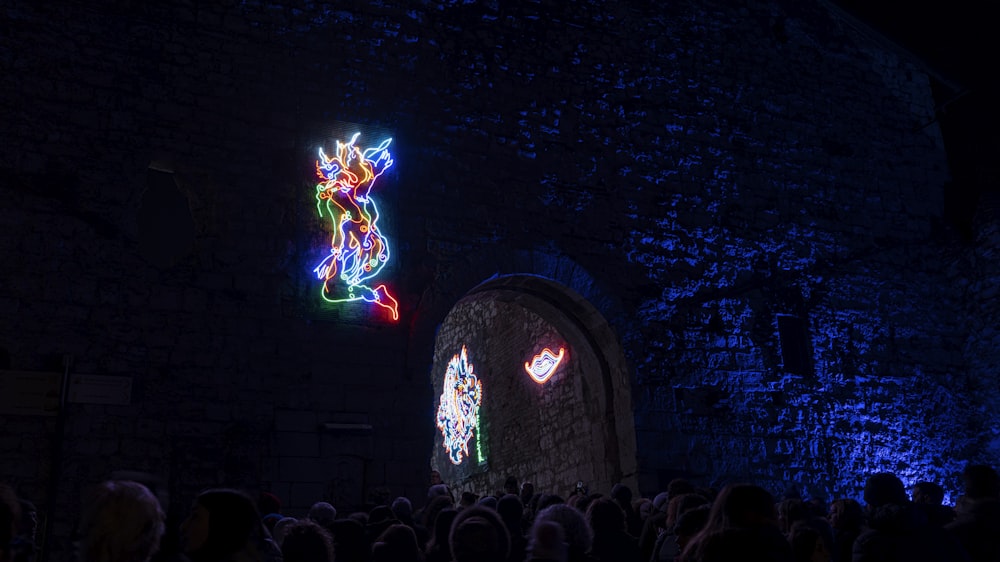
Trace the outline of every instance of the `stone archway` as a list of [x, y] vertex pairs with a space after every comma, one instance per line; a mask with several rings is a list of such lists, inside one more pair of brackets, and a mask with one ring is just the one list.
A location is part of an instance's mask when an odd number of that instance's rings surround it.
[[[431, 372], [435, 413], [439, 406], [448, 364], [465, 348], [474, 373], [483, 387], [479, 421], [458, 464], [451, 460], [441, 432], [436, 430], [431, 464], [454, 489], [482, 494], [499, 492], [507, 476], [533, 482], [538, 490], [567, 495], [580, 480], [591, 490], [608, 493], [614, 483], [621, 482], [636, 490], [636, 443], [631, 394], [631, 380], [622, 349], [606, 318], [586, 299], [560, 283], [535, 275], [508, 275], [491, 279], [473, 288], [451, 308], [437, 333]], [[548, 380], [540, 384], [529, 376], [523, 365], [546, 348], [567, 350], [564, 360]]]

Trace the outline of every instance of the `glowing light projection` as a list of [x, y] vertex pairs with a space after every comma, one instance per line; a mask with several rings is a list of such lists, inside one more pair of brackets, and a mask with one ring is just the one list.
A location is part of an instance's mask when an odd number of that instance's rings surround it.
[[449, 363], [445, 374], [443, 388], [437, 413], [437, 426], [443, 436], [443, 447], [448, 451], [451, 462], [456, 465], [461, 464], [464, 455], [469, 456], [468, 443], [478, 425], [479, 410], [482, 400], [482, 384], [475, 375], [473, 364], [468, 362], [467, 348], [463, 346], [460, 353], [454, 356]]
[[558, 354], [553, 353], [551, 349], [545, 348], [529, 362], [524, 362], [524, 369], [535, 382], [541, 384], [547, 381], [556, 371], [564, 358], [566, 354], [565, 348], [560, 348]]
[[383, 283], [373, 287], [368, 284], [376, 277], [389, 259], [390, 255], [387, 242], [378, 229], [379, 212], [375, 201], [369, 194], [377, 178], [394, 163], [387, 148], [393, 139], [386, 139], [373, 148], [363, 149], [355, 144], [360, 134], [356, 132], [347, 144], [337, 140], [335, 153], [329, 157], [320, 147], [316, 170], [321, 181], [316, 186], [317, 207], [320, 217], [328, 216], [333, 227], [330, 252], [312, 271], [323, 281], [322, 297], [329, 302], [365, 301], [376, 304], [390, 311], [394, 320], [398, 320], [398, 303]]
[[484, 463], [486, 460], [482, 448], [482, 431], [481, 416], [479, 412], [477, 412], [475, 427], [476, 439], [476, 445], [477, 459], [479, 463]]

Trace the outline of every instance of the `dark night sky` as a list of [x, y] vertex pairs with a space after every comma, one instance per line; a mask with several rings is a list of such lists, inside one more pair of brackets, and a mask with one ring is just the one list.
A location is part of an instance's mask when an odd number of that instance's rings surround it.
[[889, 0], [834, 0], [843, 8], [924, 61], [930, 69], [948, 83], [936, 82], [934, 90], [938, 108], [938, 119], [943, 131], [953, 179], [945, 193], [945, 217], [965, 236], [971, 236], [972, 224], [984, 194], [996, 195], [1000, 190], [1000, 112], [997, 101], [1000, 97], [1000, 76], [996, 59], [1000, 52], [997, 21], [990, 12], [991, 3], [974, 0], [923, 1]]

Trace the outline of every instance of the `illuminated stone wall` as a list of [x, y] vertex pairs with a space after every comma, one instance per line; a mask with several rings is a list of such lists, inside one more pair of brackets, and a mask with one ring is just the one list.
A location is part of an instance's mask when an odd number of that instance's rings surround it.
[[[464, 347], [482, 389], [478, 428], [467, 443], [468, 453], [455, 460], [443, 446], [445, 432], [436, 433], [430, 463], [455, 490], [480, 494], [500, 491], [507, 476], [534, 483], [537, 490], [548, 490], [566, 496], [580, 480], [591, 490], [608, 492], [619, 481], [636, 489], [636, 448], [629, 373], [620, 367], [621, 347], [608, 329], [607, 321], [567, 286], [516, 275], [485, 284], [453, 307], [437, 333], [431, 377], [435, 397], [441, 397], [446, 383], [445, 373]], [[563, 355], [556, 369], [541, 383], [531, 378], [524, 368], [545, 347]]]
[[[132, 377], [131, 403], [67, 405], [53, 537], [70, 537], [82, 488], [119, 470], [147, 471], [161, 479], [182, 514], [198, 489], [219, 484], [272, 489], [297, 513], [322, 496], [354, 507], [392, 494], [424, 498], [436, 403], [430, 381], [436, 328], [468, 290], [497, 273], [550, 276], [588, 299], [613, 327], [628, 362], [635, 431], [638, 487], [651, 495], [677, 474], [716, 484], [735, 479], [758, 480], [778, 492], [791, 482], [817, 495], [856, 495], [864, 471], [895, 470], [908, 478], [938, 478], [954, 493], [955, 473], [966, 460], [995, 461], [996, 348], [992, 333], [995, 244], [960, 245], [941, 221], [945, 157], [926, 74], [819, 3], [787, 2], [553, 3], [374, 2], [350, 12], [333, 2], [281, 4], [250, 1], [213, 4], [119, 2], [113, 15], [84, 2], [2, 4], [0, 79], [0, 224], [0, 343], [13, 370], [60, 372], [67, 353], [74, 373]], [[316, 149], [353, 127], [367, 138], [392, 135], [395, 164], [379, 181], [380, 229], [395, 246], [384, 275], [400, 302], [399, 323], [360, 304], [321, 307], [312, 268], [330, 245], [315, 207]], [[56, 419], [3, 415], [0, 477], [45, 506]], [[802, 328], [782, 350], [779, 315]]]

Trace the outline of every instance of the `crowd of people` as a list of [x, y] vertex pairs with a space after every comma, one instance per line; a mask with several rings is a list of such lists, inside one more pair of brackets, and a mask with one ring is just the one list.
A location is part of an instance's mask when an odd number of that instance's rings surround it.
[[[617, 484], [605, 493], [591, 493], [581, 484], [564, 496], [536, 491], [531, 483], [508, 477], [501, 491], [480, 496], [466, 491], [456, 497], [436, 472], [418, 509], [404, 496], [366, 510], [340, 514], [335, 506], [321, 500], [298, 518], [283, 514], [281, 500], [269, 492], [253, 497], [236, 489], [208, 489], [197, 496], [186, 519], [178, 527], [179, 551], [159, 548], [168, 525], [156, 496], [145, 485], [130, 481], [103, 482], [83, 505], [76, 541], [76, 559], [81, 562], [146, 562], [153, 561], [228, 562], [689, 562], [743, 561], [780, 562], [860, 562], [911, 561], [1000, 562], [1000, 475], [989, 465], [969, 465], [963, 473], [964, 489], [955, 506], [943, 505], [944, 489], [933, 482], [918, 482], [908, 491], [898, 476], [884, 472], [868, 476], [861, 502], [843, 497], [828, 503], [791, 492], [779, 497], [754, 484], [730, 484], [719, 490], [701, 488], [684, 479], [674, 479], [664, 491], [650, 498], [636, 497], [626, 485]], [[0, 562], [32, 562], [35, 558], [33, 505], [16, 497], [11, 488], [0, 484]]]

